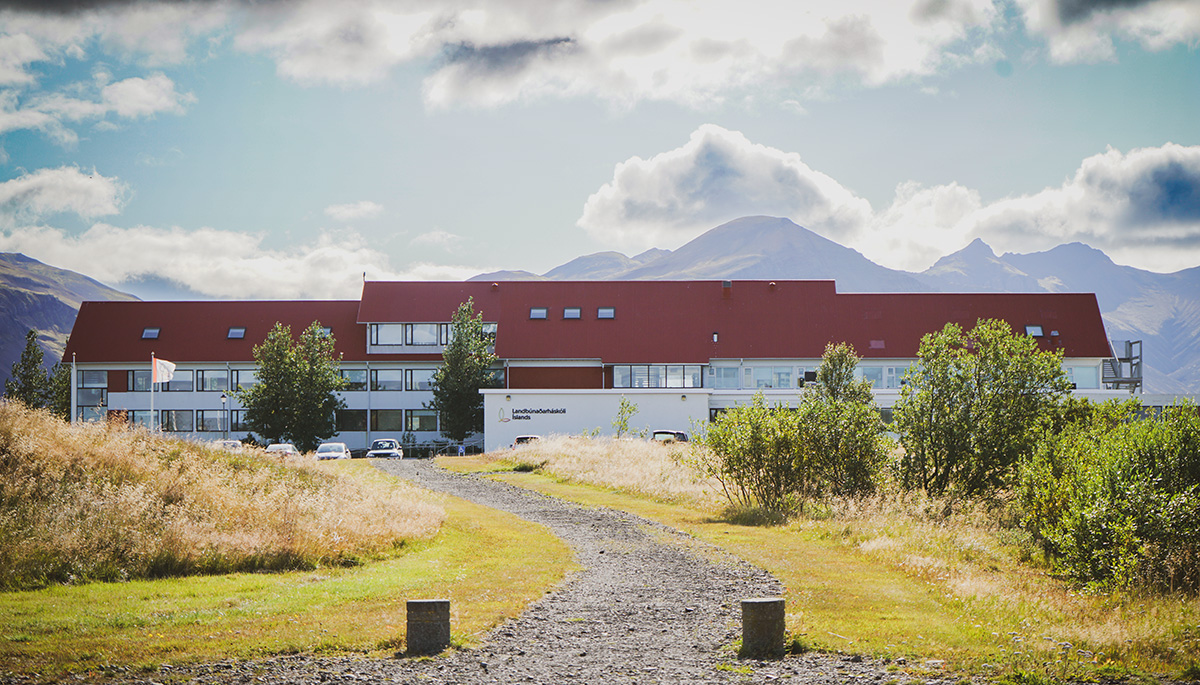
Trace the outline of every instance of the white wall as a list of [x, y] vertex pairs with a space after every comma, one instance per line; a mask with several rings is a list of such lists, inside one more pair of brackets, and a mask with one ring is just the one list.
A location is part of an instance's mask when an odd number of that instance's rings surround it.
[[631, 431], [665, 429], [691, 432], [693, 422], [708, 421], [709, 389], [546, 390], [481, 390], [484, 397], [484, 419], [485, 449], [489, 451], [506, 447], [519, 435], [581, 434], [598, 428], [601, 435], [615, 435], [612, 423], [616, 417], [622, 395], [638, 407], [638, 412], [628, 420]]

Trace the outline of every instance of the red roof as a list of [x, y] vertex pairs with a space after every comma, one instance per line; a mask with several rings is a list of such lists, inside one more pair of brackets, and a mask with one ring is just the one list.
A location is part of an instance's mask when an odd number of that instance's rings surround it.
[[[1093, 294], [948, 294], [944, 293], [838, 294], [833, 281], [777, 281], [689, 281], [623, 281], [365, 282], [361, 301], [87, 302], [80, 311], [64, 358], [76, 352], [78, 361], [148, 361], [151, 351], [171, 361], [251, 361], [251, 350], [278, 319], [298, 332], [315, 319], [331, 327], [345, 361], [366, 360], [366, 323], [447, 322], [460, 303], [471, 297], [485, 321], [498, 323], [496, 355], [510, 359], [599, 359], [607, 363], [705, 363], [714, 358], [820, 358], [827, 342], [849, 342], [866, 358], [914, 358], [921, 336], [954, 321], [970, 329], [979, 318], [1002, 318], [1021, 333], [1028, 324], [1043, 327], [1043, 348], [1062, 348], [1067, 357], [1108, 357], [1111, 353], [1096, 300]], [[372, 359], [438, 359], [437, 353], [370, 355]], [[162, 329], [157, 340], [141, 340], [142, 329], [151, 325]], [[247, 327], [243, 341], [225, 338], [231, 326]], [[531, 307], [546, 307], [547, 319], [530, 319]], [[613, 307], [614, 319], [598, 319], [597, 309]], [[564, 308], [580, 308], [579, 319], [563, 319]]]

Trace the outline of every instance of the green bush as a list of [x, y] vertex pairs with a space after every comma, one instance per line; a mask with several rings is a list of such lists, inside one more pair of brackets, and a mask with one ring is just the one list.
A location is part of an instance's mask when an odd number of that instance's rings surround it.
[[1018, 490], [1028, 529], [1040, 541], [1062, 573], [1097, 588], [1124, 587], [1139, 584], [1165, 589], [1200, 590], [1200, 417], [1194, 404], [1182, 404], [1140, 419], [1132, 418], [1135, 406], [1114, 404], [1086, 413], [1055, 437], [1047, 438], [1021, 470]]

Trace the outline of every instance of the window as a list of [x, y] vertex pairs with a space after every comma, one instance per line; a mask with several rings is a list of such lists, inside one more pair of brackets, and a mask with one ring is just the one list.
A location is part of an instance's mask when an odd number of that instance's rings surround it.
[[227, 339], [244, 339], [246, 330], [245, 327], [229, 327], [227, 334]]
[[160, 384], [162, 391], [178, 392], [181, 391], [186, 392], [190, 392], [194, 390], [193, 375], [193, 371], [181, 371], [176, 369], [173, 378], [170, 382]]
[[615, 318], [615, 307], [600, 307], [597, 311], [597, 319], [611, 319]]
[[134, 426], [142, 426], [148, 428], [152, 428], [151, 423], [151, 413], [147, 410], [111, 410], [107, 412], [107, 416], [110, 421], [121, 418], [128, 424]]
[[79, 388], [77, 391], [77, 406], [103, 407], [107, 405], [107, 390], [103, 388]]
[[404, 324], [372, 324], [370, 329], [371, 335], [371, 344], [376, 345], [402, 345], [404, 342]]
[[159, 337], [160, 328], [156, 327], [147, 327], [143, 329], [141, 337], [143, 339], [158, 339]]
[[717, 389], [734, 389], [738, 388], [738, 367], [709, 367], [710, 387]]
[[405, 371], [405, 390], [410, 391], [428, 391], [432, 390], [432, 380], [434, 373], [434, 369], [409, 369]]
[[863, 378], [871, 382], [872, 388], [880, 388], [884, 387], [884, 369], [881, 367], [859, 367]]
[[217, 392], [224, 392], [229, 389], [228, 382], [228, 372], [224, 370], [200, 370], [196, 372], [196, 381], [197, 387], [200, 391]]
[[343, 391], [363, 391], [367, 390], [368, 384], [367, 378], [368, 376], [367, 371], [363, 369], [353, 369], [351, 370], [341, 369], [340, 374], [345, 381]]
[[581, 308], [577, 307], [568, 307], [563, 309], [563, 319], [581, 319]]
[[78, 372], [78, 387], [83, 388], [107, 388], [107, 371], [85, 371]]
[[329, 337], [332, 335], [332, 331], [331, 327], [320, 327], [320, 335], [323, 337]]
[[1097, 367], [1093, 366], [1086, 367], [1066, 367], [1069, 382], [1072, 382], [1077, 389], [1099, 389], [1099, 375]]
[[613, 388], [687, 388], [702, 387], [702, 367], [698, 365], [613, 365]]
[[147, 392], [151, 390], [151, 384], [152, 376], [149, 370], [136, 370], [127, 372], [127, 388], [129, 392]]
[[488, 341], [489, 345], [494, 346], [498, 325], [495, 323], [484, 323], [482, 329], [483, 336]]
[[196, 425], [198, 431], [209, 432], [223, 432], [225, 429], [225, 412], [222, 410], [198, 410], [196, 413]]
[[1043, 330], [1042, 326], [1038, 325], [1026, 325], [1025, 330], [1026, 334], [1033, 337], [1043, 337]]
[[365, 432], [367, 429], [367, 410], [357, 410], [344, 409], [335, 411], [335, 416], [336, 428], [338, 432]]
[[427, 431], [437, 431], [437, 412], [432, 410], [407, 410], [406, 415], [405, 430], [414, 432]]
[[162, 410], [161, 415], [161, 426], [164, 431], [183, 432], [193, 432], [193, 412], [190, 410]]
[[370, 426], [372, 431], [385, 432], [401, 432], [404, 430], [403, 423], [403, 411], [398, 409], [390, 409], [388, 410], [372, 410], [370, 413]]
[[79, 420], [86, 421], [101, 421], [106, 419], [107, 415], [105, 409], [99, 406], [79, 406], [77, 410], [76, 416]]
[[372, 369], [370, 373], [371, 379], [371, 390], [376, 391], [400, 391], [403, 389], [404, 371], [400, 369]]
[[405, 324], [405, 344], [419, 346], [435, 346], [439, 344], [439, 330], [443, 325], [432, 323], [424, 324]]
[[250, 431], [250, 429], [246, 422], [246, 410], [234, 410], [230, 412], [230, 430], [236, 432]]
[[546, 307], [531, 307], [530, 312], [529, 319], [546, 319], [548, 315], [548, 311]]
[[232, 383], [235, 390], [247, 389], [257, 384], [256, 371], [252, 370], [234, 370], [232, 373]]

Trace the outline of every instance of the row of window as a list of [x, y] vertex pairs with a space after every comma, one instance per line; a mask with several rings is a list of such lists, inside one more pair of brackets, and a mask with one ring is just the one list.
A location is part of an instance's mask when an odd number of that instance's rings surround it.
[[[562, 319], [567, 320], [582, 319], [582, 308], [578, 307], [564, 307], [562, 311]], [[545, 307], [530, 307], [529, 319], [549, 319], [549, 308]], [[615, 319], [615, 307], [597, 307], [596, 319]]]
[[[370, 369], [344, 369], [339, 373], [346, 382], [345, 391], [431, 391], [434, 368], [421, 369]], [[251, 387], [257, 383], [255, 370], [176, 370], [173, 379], [167, 383], [160, 384], [160, 390], [167, 392], [228, 392], [231, 388], [244, 389]], [[108, 371], [79, 371], [77, 403], [89, 406], [102, 406], [107, 395]], [[127, 392], [149, 392], [151, 388], [151, 372], [147, 370], [127, 371]], [[495, 370], [496, 381], [503, 382], [503, 370]]]
[[[369, 330], [370, 344], [374, 346], [446, 346], [452, 341], [453, 330], [449, 323], [379, 323], [370, 325]], [[494, 344], [497, 327], [496, 323], [483, 323], [483, 335]]]
[[696, 388], [703, 387], [702, 365], [614, 365], [613, 370], [613, 388]]
[[[404, 410], [400, 409], [364, 410], [341, 410], [336, 413], [336, 423], [338, 432], [366, 432], [369, 424], [371, 432], [435, 432], [439, 429], [437, 411], [421, 409]], [[243, 432], [250, 429], [245, 423], [246, 412], [242, 410], [166, 410], [158, 410], [159, 426], [163, 431], [178, 432]], [[148, 410], [105, 410], [101, 407], [79, 407], [78, 418], [89, 421], [104, 420], [123, 420], [131, 424], [154, 428], [151, 424], [152, 412]]]
[[[246, 328], [241, 326], [228, 327], [227, 334], [227, 339], [236, 340], [240, 340], [245, 338]], [[140, 338], [151, 340], [158, 339], [161, 331], [161, 327], [144, 327]], [[331, 327], [323, 327], [321, 330], [323, 335], [327, 336], [331, 334]]]

